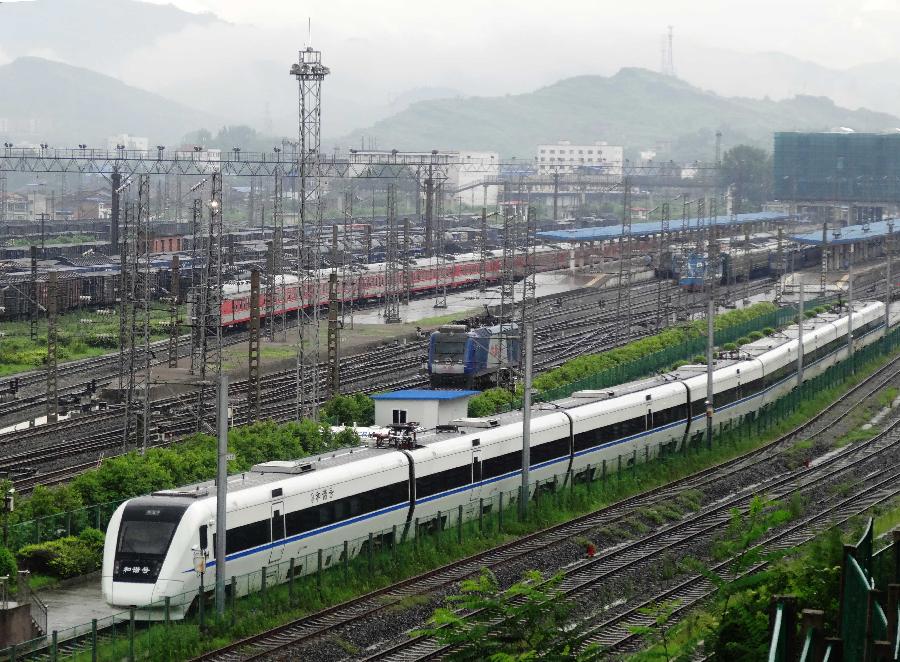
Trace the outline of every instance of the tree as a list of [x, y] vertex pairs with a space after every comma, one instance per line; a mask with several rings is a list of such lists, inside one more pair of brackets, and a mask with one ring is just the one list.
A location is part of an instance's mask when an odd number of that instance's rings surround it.
[[730, 188], [734, 197], [734, 210], [739, 213], [758, 211], [764, 203], [770, 199], [772, 188], [772, 166], [771, 155], [764, 150], [746, 145], [738, 145], [725, 152], [721, 166], [722, 184]]
[[429, 622], [431, 627], [413, 633], [436, 637], [442, 644], [452, 647], [447, 659], [463, 662], [471, 662], [489, 660], [493, 662], [522, 662], [538, 658], [549, 661], [569, 661], [585, 659], [598, 653], [594, 646], [575, 654], [580, 633], [579, 628], [569, 627], [570, 605], [558, 589], [562, 574], [545, 581], [538, 571], [527, 572], [521, 581], [501, 591], [496, 578], [487, 568], [477, 578], [461, 582], [460, 594], [449, 596], [446, 600], [447, 606], [436, 609]]

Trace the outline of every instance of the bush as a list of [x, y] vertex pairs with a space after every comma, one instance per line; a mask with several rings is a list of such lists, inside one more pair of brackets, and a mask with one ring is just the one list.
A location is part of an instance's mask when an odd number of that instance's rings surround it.
[[10, 579], [7, 585], [11, 587], [15, 587], [18, 568], [15, 557], [11, 551], [4, 547], [0, 547], [0, 576], [8, 576]]
[[735, 341], [735, 343], [739, 346], [750, 343], [751, 342], [750, 338], [746, 336], [742, 336]]
[[33, 573], [49, 575], [63, 579], [88, 574], [101, 568], [104, 539], [104, 534], [96, 529], [87, 528], [77, 536], [71, 536], [38, 544], [28, 545], [19, 550], [18, 557], [23, 566]]
[[748, 334], [748, 338], [752, 341], [760, 340], [764, 337], [763, 333], [759, 331], [754, 331]]
[[825, 313], [827, 309], [826, 308], [825, 306], [818, 306], [813, 309], [816, 313], [817, 314], [821, 314]]
[[706, 357], [707, 356], [698, 354], [694, 356], [691, 362], [691, 363], [696, 364], [700, 364], [705, 365], [706, 363]]
[[767, 327], [763, 328], [762, 333], [766, 336], [770, 336], [774, 334], [775, 333], [775, 329], [771, 327]]
[[815, 317], [818, 314], [813, 310], [809, 310], [804, 312], [804, 315], [807, 319]]
[[734, 343], [725, 343], [721, 348], [725, 351], [734, 351], [737, 349], [737, 345]]

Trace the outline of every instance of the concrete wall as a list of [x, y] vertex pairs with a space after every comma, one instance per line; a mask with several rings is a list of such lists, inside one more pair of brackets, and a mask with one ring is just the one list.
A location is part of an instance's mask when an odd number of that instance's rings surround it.
[[32, 623], [29, 604], [18, 605], [11, 601], [9, 608], [4, 610], [0, 609], [0, 648], [5, 648], [13, 644], [17, 644], [28, 640], [36, 636]]

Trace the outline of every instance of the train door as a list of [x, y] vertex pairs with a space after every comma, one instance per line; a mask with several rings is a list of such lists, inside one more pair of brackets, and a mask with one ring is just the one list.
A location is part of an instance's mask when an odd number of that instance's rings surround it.
[[480, 483], [483, 475], [482, 469], [480, 440], [475, 438], [472, 442], [472, 483], [473, 485], [470, 498], [474, 500], [480, 499], [482, 490]]
[[270, 551], [269, 564], [276, 563], [280, 561], [282, 557], [284, 548], [283, 541], [285, 537], [285, 529], [284, 506], [282, 501], [271, 503], [271, 538], [273, 545]]

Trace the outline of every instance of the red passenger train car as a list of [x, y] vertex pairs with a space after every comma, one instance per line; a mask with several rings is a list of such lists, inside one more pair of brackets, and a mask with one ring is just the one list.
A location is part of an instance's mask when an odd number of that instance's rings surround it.
[[[339, 273], [337, 292], [340, 301], [372, 301], [382, 298], [385, 293], [385, 263], [367, 265], [366, 271], [349, 275], [344, 283]], [[321, 270], [315, 285], [301, 297], [300, 283], [286, 283], [275, 288], [275, 313], [295, 311], [316, 301], [320, 305], [327, 305], [330, 270]], [[441, 282], [448, 290], [476, 285], [480, 277], [480, 260], [473, 254], [458, 256], [455, 261], [445, 261]], [[232, 291], [224, 296], [221, 311], [222, 325], [226, 327], [244, 324], [249, 321], [250, 309], [249, 280], [229, 284]], [[424, 264], [411, 266], [410, 289], [411, 293], [422, 293], [434, 290], [438, 284], [438, 267], [432, 260]], [[535, 253], [536, 271], [549, 271], [569, 267], [570, 249], [544, 248]], [[486, 263], [486, 279], [490, 282], [497, 282], [500, 278], [502, 257], [493, 256]], [[518, 278], [524, 274], [524, 256], [516, 255], [515, 270]], [[267, 312], [265, 287], [263, 283], [260, 298], [260, 315], [264, 318]]]

